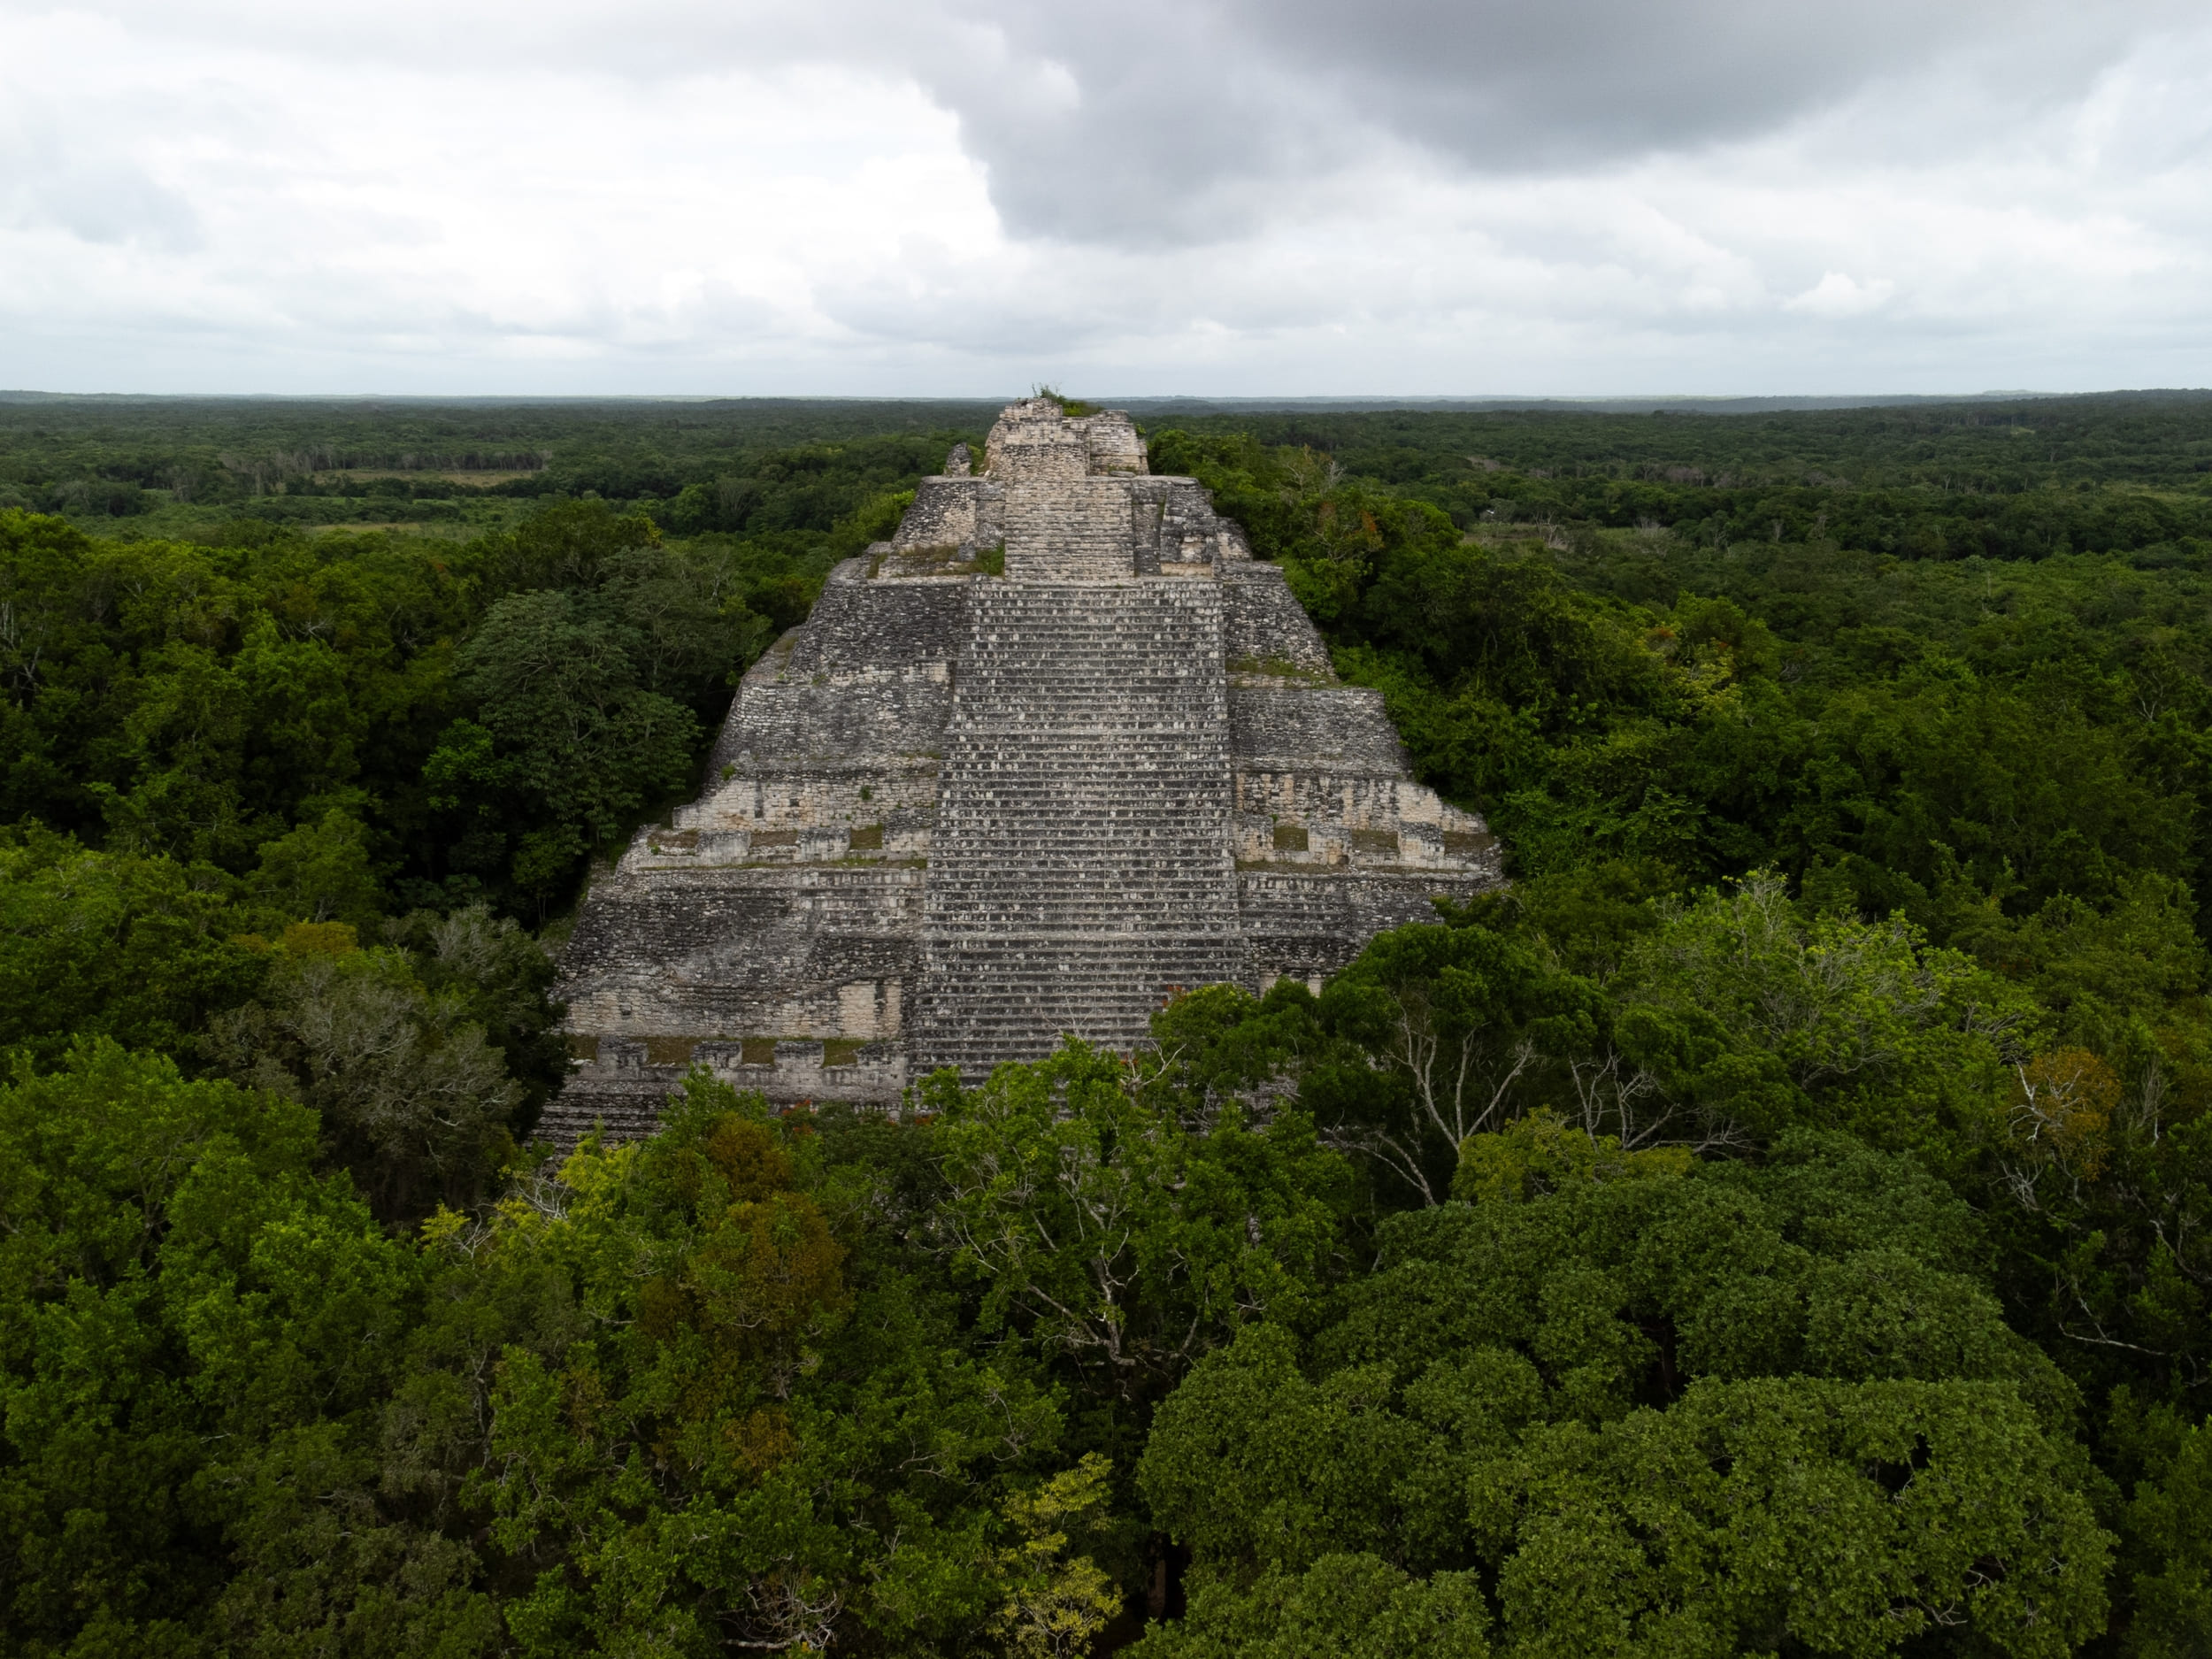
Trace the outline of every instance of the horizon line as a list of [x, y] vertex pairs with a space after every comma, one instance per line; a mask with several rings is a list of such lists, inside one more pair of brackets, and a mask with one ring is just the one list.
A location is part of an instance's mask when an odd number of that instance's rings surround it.
[[[1309, 393], [1263, 395], [1182, 392], [1070, 395], [1070, 401], [1105, 404], [1195, 403], [1272, 406], [1307, 404], [1449, 405], [1622, 405], [1809, 403], [1944, 403], [2121, 396], [2186, 396], [2212, 395], [2212, 387], [2114, 387], [2085, 391], [2001, 388], [1968, 392], [1484, 393]], [[361, 402], [465, 403], [997, 403], [1037, 395], [1034, 389], [1002, 393], [616, 392], [195, 391], [64, 391], [0, 388], [0, 402], [65, 401], [332, 403]]]

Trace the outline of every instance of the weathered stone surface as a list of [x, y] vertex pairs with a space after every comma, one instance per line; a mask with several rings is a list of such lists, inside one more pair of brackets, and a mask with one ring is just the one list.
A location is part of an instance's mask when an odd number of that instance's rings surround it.
[[[1416, 783], [1377, 693], [1336, 683], [1325, 648], [1276, 568], [1259, 562], [1194, 480], [1148, 476], [1141, 441], [1120, 414], [1071, 419], [1042, 398], [1010, 406], [993, 430], [980, 474], [963, 445], [919, 488], [894, 539], [838, 567], [809, 621], [778, 642], [747, 675], [711, 756], [706, 791], [668, 826], [646, 830], [588, 895], [563, 961], [575, 1068], [543, 1131], [565, 1141], [598, 1123], [618, 1137], [649, 1132], [670, 1088], [695, 1063], [773, 1099], [896, 1102], [910, 1079], [947, 1064], [974, 1079], [1002, 1060], [1040, 1057], [1067, 1031], [1125, 1052], [1145, 1041], [1148, 1015], [1177, 990], [1221, 981], [1260, 990], [1285, 975], [1318, 983], [1383, 928], [1428, 917], [1432, 895], [1466, 895], [1499, 881], [1499, 849], [1483, 824]], [[1003, 547], [1004, 576], [982, 574], [983, 555]]]
[[976, 1076], [1001, 1060], [1033, 1058], [1063, 1030], [1125, 1052], [1141, 1042], [1165, 987], [1246, 980], [1229, 841], [1231, 794], [1219, 590], [1212, 582], [1125, 580], [989, 583], [976, 588], [972, 646], [962, 660], [948, 733], [924, 921], [925, 971], [913, 1051], [919, 1068], [952, 1064]]

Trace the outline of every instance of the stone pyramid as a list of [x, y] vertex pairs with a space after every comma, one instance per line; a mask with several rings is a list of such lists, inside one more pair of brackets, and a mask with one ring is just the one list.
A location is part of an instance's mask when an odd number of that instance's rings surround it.
[[1192, 479], [1148, 475], [1143, 444], [1124, 414], [1071, 418], [1041, 397], [1009, 406], [993, 429], [979, 473], [964, 445], [919, 488], [895, 537], [834, 570], [809, 621], [781, 638], [745, 677], [711, 757], [706, 792], [664, 827], [646, 829], [588, 895], [563, 960], [574, 1067], [543, 1128], [563, 1142], [598, 1122], [617, 1137], [649, 1132], [668, 1092], [695, 1063], [774, 1101], [897, 1102], [909, 1081], [950, 1065], [975, 1082], [1001, 1061], [1041, 1058], [1068, 1032], [1123, 1053], [1147, 1041], [1148, 1017], [1179, 990], [1226, 981], [1258, 992], [1286, 975], [1317, 985], [1384, 928], [1432, 916], [1432, 895], [1464, 896], [1499, 882], [1499, 850], [1483, 824], [1414, 782], [1378, 692], [1338, 684], [1323, 642], [1285, 583]]

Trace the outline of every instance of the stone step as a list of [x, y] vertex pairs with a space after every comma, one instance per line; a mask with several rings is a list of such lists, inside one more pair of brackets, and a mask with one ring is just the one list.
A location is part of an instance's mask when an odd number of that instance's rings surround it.
[[1148, 803], [1142, 791], [1026, 791], [1017, 787], [996, 792], [978, 788], [967, 790], [968, 800], [947, 807], [937, 818], [941, 859], [947, 856], [941, 838], [947, 833], [972, 833], [1004, 823], [1062, 840], [1075, 840], [1103, 834], [1123, 840], [1141, 829], [1150, 829], [1161, 839], [1228, 826], [1229, 815], [1206, 797], [1164, 787]]

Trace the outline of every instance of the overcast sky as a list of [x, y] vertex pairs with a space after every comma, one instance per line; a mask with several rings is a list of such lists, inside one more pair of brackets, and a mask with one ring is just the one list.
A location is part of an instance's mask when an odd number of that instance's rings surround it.
[[1043, 380], [1088, 394], [1432, 395], [2055, 390], [2212, 384], [2212, 9], [2163, 0], [1122, 0], [1105, 7], [1063, 0], [98, 0], [61, 6], [0, 0], [0, 387], [58, 390], [1001, 395]]

